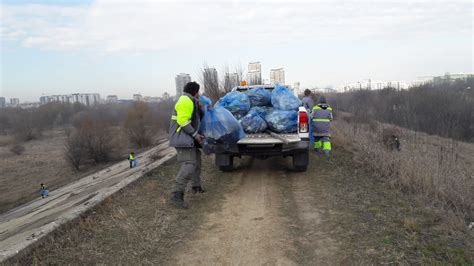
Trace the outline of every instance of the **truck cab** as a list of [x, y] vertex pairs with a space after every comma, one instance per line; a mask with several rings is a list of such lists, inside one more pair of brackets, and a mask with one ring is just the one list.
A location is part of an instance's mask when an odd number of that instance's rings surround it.
[[[215, 162], [221, 171], [231, 171], [233, 168], [233, 161], [234, 157], [251, 156], [260, 159], [266, 159], [273, 156], [292, 157], [294, 171], [306, 172], [309, 161], [309, 148], [310, 144], [309, 127], [309, 115], [306, 109], [301, 106], [298, 111], [297, 132], [293, 133], [268, 133], [246, 134], [246, 137], [240, 140], [237, 144], [232, 146], [224, 151], [215, 154]], [[272, 85], [254, 85], [250, 86], [236, 86], [232, 91], [239, 91], [245, 93], [254, 88], [264, 88], [271, 91], [275, 87]]]

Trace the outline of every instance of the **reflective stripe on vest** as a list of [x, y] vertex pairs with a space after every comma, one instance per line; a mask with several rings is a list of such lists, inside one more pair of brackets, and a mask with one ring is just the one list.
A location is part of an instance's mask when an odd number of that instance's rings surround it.
[[[180, 132], [182, 128], [191, 123], [190, 119], [189, 121], [188, 121], [184, 124], [182, 125], [184, 126], [180, 126], [178, 123], [178, 127], [176, 131], [176, 132]], [[173, 115], [172, 114], [171, 120], [173, 120], [177, 121], [177, 116]]]
[[[318, 105], [317, 105], [313, 107], [313, 110], [323, 110], [323, 108], [322, 108]], [[328, 110], [332, 111], [333, 110], [332, 107], [329, 106], [325, 109]]]
[[316, 118], [311, 120], [314, 122], [330, 122], [330, 119], [320, 118]]

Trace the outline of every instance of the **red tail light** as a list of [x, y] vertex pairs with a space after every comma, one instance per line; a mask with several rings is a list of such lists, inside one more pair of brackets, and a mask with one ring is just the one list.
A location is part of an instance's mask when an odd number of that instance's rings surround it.
[[309, 121], [307, 112], [303, 111], [300, 111], [299, 114], [299, 132], [303, 133], [307, 133], [308, 131], [308, 126], [309, 128], [308, 121]]

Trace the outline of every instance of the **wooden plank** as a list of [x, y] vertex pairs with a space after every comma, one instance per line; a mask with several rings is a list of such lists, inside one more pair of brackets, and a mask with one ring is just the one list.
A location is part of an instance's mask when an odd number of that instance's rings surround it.
[[[168, 147], [168, 142], [166, 141], [157, 146], [137, 156], [139, 164], [136, 168], [130, 169], [128, 161], [124, 161], [111, 166], [51, 192], [48, 198], [36, 200], [14, 209], [4, 214], [0, 215], [0, 262], [14, 255], [51, 232], [56, 228], [63, 224], [76, 218], [81, 214], [95, 206], [108, 197], [162, 164], [172, 158], [176, 153], [174, 148]], [[151, 155], [158, 153], [161, 158], [155, 161], [151, 160]]]

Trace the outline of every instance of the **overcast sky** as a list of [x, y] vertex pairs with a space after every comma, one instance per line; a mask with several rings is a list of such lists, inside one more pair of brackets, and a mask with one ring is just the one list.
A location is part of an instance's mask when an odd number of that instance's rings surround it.
[[98, 92], [103, 97], [114, 93], [121, 98], [132, 98], [132, 94], [159, 96], [166, 91], [175, 94], [174, 76], [181, 72], [190, 73], [193, 80], [197, 80], [200, 67], [205, 63], [216, 68], [221, 75], [224, 66], [241, 64], [245, 70], [249, 61], [262, 61], [263, 77], [268, 79], [270, 68], [284, 67], [288, 85], [299, 81], [303, 87], [337, 85], [369, 78], [377, 80], [413, 80], [420, 76], [439, 75], [448, 72], [473, 72], [473, 1], [416, 1], [411, 0], [385, 1], [246, 1], [145, 1], [97, 0], [93, 1], [61, 0], [38, 1], [1, 0], [0, 97], [19, 97], [21, 101], [37, 101], [40, 95], [63, 94], [78, 92]]

